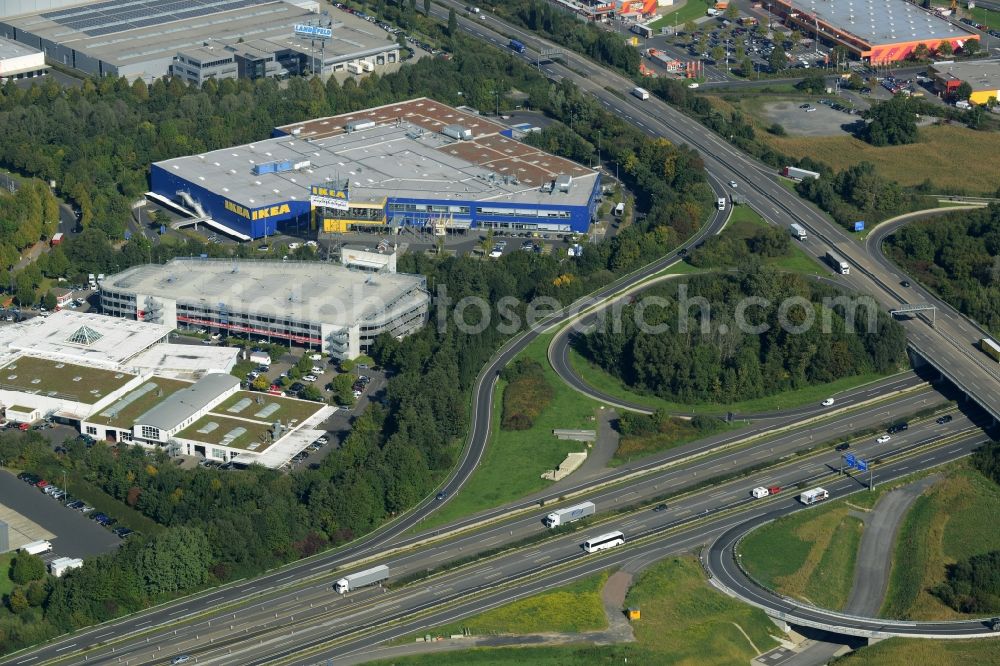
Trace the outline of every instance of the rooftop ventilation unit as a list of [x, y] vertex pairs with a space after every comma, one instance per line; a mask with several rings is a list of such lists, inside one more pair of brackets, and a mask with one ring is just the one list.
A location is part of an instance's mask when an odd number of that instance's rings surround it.
[[458, 124], [451, 124], [444, 127], [441, 132], [443, 135], [459, 140], [470, 140], [473, 138], [472, 131]]
[[362, 130], [374, 128], [376, 125], [375, 121], [371, 120], [354, 120], [356, 121], [351, 121], [344, 125], [345, 131], [350, 132], [360, 131]]
[[567, 174], [561, 174], [556, 177], [555, 182], [555, 187], [561, 192], [569, 192], [570, 187], [572, 183], [572, 176]]

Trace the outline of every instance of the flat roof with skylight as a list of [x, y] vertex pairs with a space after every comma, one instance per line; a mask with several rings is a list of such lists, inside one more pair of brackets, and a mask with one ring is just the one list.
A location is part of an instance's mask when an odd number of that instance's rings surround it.
[[191, 387], [191, 382], [161, 377], [153, 376], [97, 413], [86, 418], [89, 423], [124, 429], [131, 429], [139, 417], [180, 390]]
[[120, 389], [135, 378], [135, 375], [30, 356], [21, 356], [0, 368], [0, 386], [5, 390], [60, 398], [86, 404], [94, 404], [106, 396]]
[[945, 19], [904, 0], [794, 0], [776, 0], [776, 4], [790, 5], [792, 10], [807, 14], [853, 35], [873, 45], [915, 41], [940, 40], [963, 38], [971, 35]]
[[288, 431], [326, 407], [321, 403], [297, 400], [253, 392], [239, 391], [188, 427], [176, 434], [177, 438], [212, 445], [217, 445], [259, 453], [263, 452], [274, 443], [275, 423], [280, 421], [281, 427], [278, 431], [278, 439], [284, 438]]

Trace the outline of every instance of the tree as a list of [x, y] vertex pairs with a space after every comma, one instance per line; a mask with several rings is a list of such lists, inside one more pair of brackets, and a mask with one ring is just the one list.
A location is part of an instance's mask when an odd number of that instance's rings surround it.
[[971, 96], [973, 92], [972, 86], [966, 81], [962, 81], [955, 91], [955, 98], [959, 100], [968, 100]]
[[797, 30], [793, 30], [789, 35], [789, 42], [793, 49], [798, 46], [801, 42], [803, 38], [801, 32]]
[[57, 299], [51, 290], [46, 292], [42, 300], [42, 304], [46, 309], [50, 311], [54, 311], [57, 305]]
[[968, 39], [962, 44], [961, 53], [966, 56], [975, 56], [980, 50], [980, 43], [978, 39]]
[[322, 392], [316, 387], [311, 385], [306, 385], [299, 394], [300, 399], [322, 402], [324, 399]]
[[930, 55], [930, 51], [927, 45], [923, 43], [919, 43], [910, 54], [911, 59], [915, 60], [920, 61], [928, 59]]
[[252, 389], [259, 391], [266, 391], [270, 387], [271, 383], [269, 379], [264, 375], [259, 375], [252, 381]]
[[45, 563], [39, 557], [25, 553], [19, 553], [14, 561], [11, 572], [11, 578], [16, 584], [23, 585], [35, 580], [43, 579], [45, 575]]
[[890, 100], [876, 104], [864, 113], [864, 118], [870, 121], [861, 133], [862, 138], [874, 146], [897, 145], [909, 144], [917, 141], [918, 135], [916, 120], [916, 115], [909, 100], [902, 96], [896, 96]]
[[425, 15], [430, 16], [431, 8], [431, 0], [424, 0], [423, 5]]
[[331, 389], [334, 401], [339, 405], [344, 406], [354, 405], [355, 400], [353, 393], [353, 377], [348, 374], [338, 374], [331, 383]]
[[683, 26], [684, 32], [687, 34], [692, 34], [697, 31], [697, 26], [693, 19], [688, 19]]
[[16, 588], [8, 595], [8, 606], [13, 613], [19, 615], [29, 609], [29, 603], [22, 588]]
[[779, 45], [775, 45], [769, 57], [768, 63], [771, 71], [774, 72], [778, 72], [784, 69], [788, 66], [788, 59], [785, 50]]
[[726, 8], [724, 14], [725, 18], [731, 21], [736, 21], [739, 16], [739, 9], [734, 2], [730, 2]]
[[447, 32], [450, 37], [454, 37], [458, 32], [457, 16], [456, 12], [454, 8], [449, 8], [448, 21], [447, 28]]
[[822, 74], [816, 72], [812, 72], [806, 76], [803, 80], [796, 84], [796, 88], [816, 94], [823, 93], [826, 88], [826, 81]]
[[954, 50], [951, 43], [946, 40], [941, 41], [936, 50], [936, 54], [939, 56], [947, 57], [952, 55]]
[[718, 46], [713, 47], [710, 53], [711, 58], [718, 64], [724, 64], [725, 55], [725, 51], [721, 45], [716, 45]]

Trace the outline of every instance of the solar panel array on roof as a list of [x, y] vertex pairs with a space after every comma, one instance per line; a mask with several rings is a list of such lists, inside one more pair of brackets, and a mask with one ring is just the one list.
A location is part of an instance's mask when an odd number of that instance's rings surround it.
[[276, 0], [172, 0], [166, 3], [159, 0], [109, 0], [105, 2], [44, 13], [40, 15], [62, 26], [84, 33], [89, 36], [98, 36], [202, 16], [271, 3]]

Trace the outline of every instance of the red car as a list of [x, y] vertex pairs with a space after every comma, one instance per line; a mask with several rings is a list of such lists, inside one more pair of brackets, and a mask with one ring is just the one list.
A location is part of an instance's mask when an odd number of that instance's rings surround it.
[[49, 485], [50, 485], [48, 481], [47, 481], [43, 479], [38, 481], [35, 485], [38, 488], [42, 490]]
[[772, 486], [768, 488], [769, 494], [772, 495], [776, 494], [780, 492], [781, 488], [780, 486]]
[[22, 431], [26, 431], [30, 429], [30, 424], [28, 423], [19, 423], [18, 425], [18, 429]]

